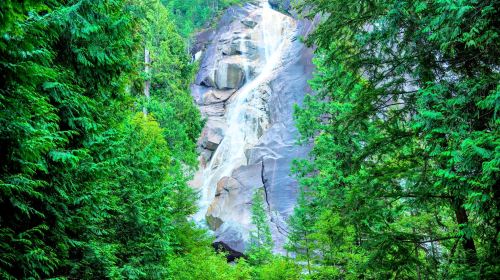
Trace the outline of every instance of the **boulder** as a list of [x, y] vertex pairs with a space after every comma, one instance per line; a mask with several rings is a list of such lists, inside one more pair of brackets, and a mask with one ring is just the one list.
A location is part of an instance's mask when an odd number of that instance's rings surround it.
[[233, 261], [237, 258], [243, 257], [245, 251], [248, 246], [248, 236], [245, 236], [243, 227], [237, 223], [225, 222], [215, 233], [216, 238], [213, 244], [217, 251], [218, 250], [224, 251], [228, 253], [227, 257], [228, 261]]
[[234, 90], [230, 90], [222, 91], [215, 90], [214, 89], [213, 94], [217, 99], [221, 101], [225, 101], [229, 99], [234, 93], [235, 92]]
[[219, 135], [210, 133], [208, 137], [207, 135], [207, 141], [204, 146], [205, 146], [205, 148], [211, 151], [215, 151], [217, 149], [223, 138]]
[[229, 204], [230, 205], [234, 199], [235, 193], [239, 192], [238, 191], [241, 186], [238, 181], [231, 177], [223, 177], [218, 182], [214, 201], [212, 203], [209, 207], [206, 214], [206, 219], [208, 224], [211, 229], [216, 230], [224, 223], [224, 216], [227, 216], [225, 212], [227, 210], [225, 206]]
[[242, 166], [233, 171], [231, 177], [224, 177], [219, 180], [216, 191], [215, 198], [207, 211], [206, 218], [208, 224], [211, 229], [215, 230], [216, 239], [215, 243], [222, 244], [225, 249], [230, 252], [238, 252], [243, 253], [248, 244], [248, 240], [250, 231], [253, 227], [251, 220], [251, 206], [254, 193], [258, 188], [262, 188], [263, 184], [262, 179], [262, 166], [261, 163], [252, 165]]
[[223, 133], [221, 129], [215, 128], [210, 128], [208, 129], [207, 129], [205, 137], [203, 138], [202, 147], [210, 151], [214, 151], [217, 149], [223, 138], [222, 133]]
[[[226, 124], [222, 118], [213, 117], [208, 119], [203, 130], [198, 144], [204, 149], [211, 151], [215, 151], [221, 142], [224, 137], [224, 131], [226, 128]], [[210, 158], [212, 156], [210, 153]]]
[[221, 117], [224, 115], [225, 111], [225, 107], [223, 103], [221, 102], [217, 103], [213, 103], [205, 105], [199, 107], [200, 109], [200, 111], [204, 117]]
[[214, 89], [209, 91], [201, 97], [202, 99], [201, 103], [205, 105], [209, 105], [217, 103], [225, 102], [226, 101], [234, 94], [235, 90], [218, 90]]
[[237, 63], [231, 62], [221, 62], [218, 67], [215, 71], [215, 84], [218, 89], [239, 89], [243, 84], [245, 80], [245, 74], [243, 69], [241, 65]]
[[203, 85], [211, 87], [215, 86], [213, 77], [214, 67], [220, 58], [220, 56], [217, 50], [218, 41], [228, 39], [227, 35], [233, 32], [234, 27], [232, 23], [240, 19], [248, 17], [250, 11], [247, 5], [244, 6], [234, 5], [225, 10], [225, 11], [218, 21], [215, 28], [206, 29], [196, 35], [195, 40], [191, 49], [191, 54], [194, 55], [199, 51], [203, 51], [200, 63], [200, 67], [194, 83], [198, 85]]

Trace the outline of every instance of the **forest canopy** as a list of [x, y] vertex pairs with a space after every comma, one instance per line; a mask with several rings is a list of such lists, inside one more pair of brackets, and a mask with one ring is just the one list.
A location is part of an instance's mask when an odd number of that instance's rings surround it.
[[307, 96], [303, 107], [296, 107], [296, 121], [304, 142], [314, 144], [310, 161], [298, 161], [296, 167], [302, 186], [302, 197], [292, 220], [293, 228], [290, 238], [292, 250], [301, 258], [319, 265], [318, 274], [330, 279], [497, 279], [500, 273], [500, 204], [500, 137], [498, 112], [500, 108], [498, 1], [389, 1], [339, 1], [303, 0], [300, 7], [313, 18], [319, 13], [326, 16], [306, 42], [317, 47], [315, 62], [318, 71], [310, 83], [315, 93]]
[[[136, 1], [1, 1], [0, 71], [3, 75], [0, 84], [0, 249], [0, 279], [26, 279], [67, 278], [80, 279], [127, 278], [165, 279], [169, 274], [168, 261], [178, 254], [187, 254], [196, 246], [208, 247], [202, 233], [196, 230], [187, 218], [195, 209], [196, 194], [188, 187], [189, 171], [197, 166], [195, 144], [202, 126], [200, 115], [189, 94], [189, 87], [195, 68], [186, 52], [185, 42], [177, 32], [168, 10], [157, 0]], [[144, 48], [149, 48], [153, 61], [150, 72], [144, 75]], [[142, 96], [145, 80], [150, 80], [151, 96], [147, 99]]]

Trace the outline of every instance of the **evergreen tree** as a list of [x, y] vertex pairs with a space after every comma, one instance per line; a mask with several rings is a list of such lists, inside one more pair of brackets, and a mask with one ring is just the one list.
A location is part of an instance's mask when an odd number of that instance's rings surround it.
[[242, 0], [192, 0], [188, 1], [182, 0], [162, 0], [162, 2], [167, 8], [173, 17], [175, 23], [181, 35], [186, 38], [192, 35], [194, 31], [207, 26], [207, 22], [214, 18], [222, 10], [232, 5], [242, 3]]
[[299, 194], [299, 197], [292, 216], [290, 217], [289, 226], [290, 230], [288, 234], [288, 241], [286, 245], [287, 251], [295, 253], [295, 256], [298, 261], [305, 260], [307, 264], [307, 270], [310, 275], [311, 271], [311, 263], [314, 256], [315, 245], [315, 240], [313, 239], [315, 220], [312, 206], [308, 204], [308, 201], [306, 197], [306, 192], [303, 188]]
[[250, 246], [248, 250], [248, 254], [250, 263], [254, 265], [261, 265], [268, 262], [272, 256], [273, 242], [269, 225], [266, 211], [264, 207], [263, 191], [259, 188], [255, 193], [253, 197], [252, 204], [252, 222], [255, 227], [255, 229], [250, 232]]
[[259, 267], [255, 268], [257, 273], [252, 279], [267, 280], [280, 280], [284, 279], [291, 280], [296, 280], [303, 279], [302, 268], [298, 265], [292, 260], [279, 256], [274, 256], [273, 259]]
[[[165, 138], [170, 146], [170, 150], [174, 152], [174, 159], [193, 168], [198, 166], [196, 150], [196, 142], [202, 127], [201, 117], [198, 108], [195, 107], [189, 91], [189, 87], [195, 73], [195, 65], [191, 63], [191, 59], [186, 50], [186, 43], [176, 31], [176, 28], [166, 7], [156, 0], [145, 0], [143, 4], [144, 9], [141, 21], [143, 42], [143, 48], [148, 49], [150, 53], [150, 73], [143, 73], [142, 79], [150, 81], [151, 90], [149, 100], [143, 100], [146, 110], [151, 113], [164, 129]], [[138, 97], [142, 97], [143, 89], [143, 83], [139, 83], [135, 93]], [[144, 60], [143, 53], [139, 53], [139, 61]], [[144, 64], [139, 68], [144, 70]]]
[[297, 124], [304, 141], [314, 141], [311, 161], [303, 161], [297, 167], [301, 184], [311, 191], [312, 202], [315, 206], [319, 248], [337, 239], [337, 245], [321, 253], [324, 258], [332, 254], [335, 265], [340, 266], [344, 277], [421, 279], [425, 276], [433, 278], [495, 278], [500, 271], [498, 237], [498, 143], [498, 98], [498, 3], [494, 1], [336, 1], [304, 0], [301, 7], [312, 16], [322, 14], [325, 18], [308, 41], [318, 47], [316, 53], [317, 76], [310, 83], [317, 94], [306, 97], [303, 109], [296, 109]]
[[3, 77], [1, 84], [1, 169], [1, 228], [0, 241], [3, 251], [0, 264], [1, 278], [38, 278], [61, 275], [67, 275], [74, 249], [82, 245], [84, 237], [75, 228], [83, 224], [75, 213], [82, 203], [82, 196], [93, 197], [93, 193], [84, 193], [84, 187], [79, 183], [81, 179], [75, 175], [89, 167], [94, 158], [90, 152], [88, 144], [105, 130], [105, 126], [115, 121], [115, 101], [122, 99], [125, 82], [122, 75], [132, 69], [136, 63], [129, 59], [133, 52], [133, 19], [122, 14], [130, 9], [129, 4], [113, 2], [105, 6], [100, 1], [86, 1], [63, 3], [56, 1], [48, 1], [43, 5], [29, 3], [25, 5], [6, 1], [5, 17], [8, 21], [2, 23], [0, 66]]
[[[169, 277], [168, 262], [178, 254], [184, 254], [193, 249], [192, 242], [204, 234], [194, 228], [187, 218], [195, 211], [194, 202], [196, 197], [187, 184], [189, 172], [196, 164], [195, 142], [201, 127], [200, 116], [187, 91], [194, 70], [185, 51], [185, 44], [176, 33], [164, 7], [158, 2], [116, 1], [46, 1], [44, 5], [33, 2], [20, 3], [8, 1], [1, 4], [0, 69], [3, 77], [0, 83], [0, 208], [0, 248], [0, 279], [37, 279], [54, 277], [85, 279], [164, 279]], [[149, 116], [140, 113], [143, 101], [135, 93], [142, 81], [139, 70], [141, 47], [145, 34], [150, 35], [148, 41], [159, 64], [153, 64], [153, 98]], [[154, 31], [163, 30], [162, 24], [167, 30], [155, 37]]]

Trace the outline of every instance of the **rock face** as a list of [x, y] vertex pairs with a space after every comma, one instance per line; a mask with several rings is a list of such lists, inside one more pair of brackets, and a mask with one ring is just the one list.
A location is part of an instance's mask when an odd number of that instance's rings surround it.
[[[211, 229], [217, 231], [223, 223], [227, 222], [240, 225], [244, 229], [251, 230], [251, 212], [248, 205], [251, 205], [254, 192], [259, 188], [263, 187], [262, 177], [261, 179], [262, 166], [261, 162], [253, 165], [242, 166], [232, 172], [231, 177], [223, 177], [218, 181], [215, 197], [208, 209], [206, 215], [207, 222]], [[219, 237], [216, 241], [225, 241]]]
[[215, 71], [215, 84], [218, 89], [239, 89], [242, 85], [245, 79], [245, 74], [244, 70], [240, 64], [233, 62], [221, 62], [218, 67]]
[[247, 38], [241, 38], [237, 37], [236, 39], [235, 37], [223, 52], [224, 55], [240, 55], [244, 54], [247, 58], [251, 59], [255, 59], [258, 58], [259, 53], [257, 52], [259, 51], [255, 43]]
[[267, 0], [261, 0], [259, 4], [248, 4], [228, 9], [219, 22], [215, 30], [200, 33], [192, 51], [200, 57], [200, 69], [192, 88], [192, 95], [207, 121], [199, 141], [200, 159], [200, 168], [190, 185], [200, 192], [200, 211], [193, 218], [201, 224], [206, 224], [215, 234], [214, 246], [223, 248], [230, 253], [230, 258], [241, 257], [249, 246], [249, 232], [255, 228], [251, 222], [252, 197], [258, 188], [264, 189], [267, 214], [275, 245], [275, 252], [282, 253], [287, 233], [287, 223], [296, 202], [298, 186], [290, 171], [292, 159], [306, 157], [309, 148], [295, 145], [298, 134], [293, 121], [293, 106], [302, 102], [305, 93], [309, 91], [307, 82], [313, 70], [312, 52], [295, 38], [308, 33], [312, 23], [296, 20], [270, 9]]

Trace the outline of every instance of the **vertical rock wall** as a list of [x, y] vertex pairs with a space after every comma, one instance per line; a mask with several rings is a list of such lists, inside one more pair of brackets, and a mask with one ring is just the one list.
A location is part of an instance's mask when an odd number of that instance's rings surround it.
[[224, 247], [235, 257], [244, 253], [248, 245], [249, 232], [253, 227], [251, 223], [251, 211], [252, 197], [257, 188], [263, 188], [276, 252], [282, 252], [287, 233], [287, 221], [295, 205], [298, 189], [297, 183], [290, 172], [292, 159], [307, 156], [308, 148], [295, 145], [297, 134], [293, 119], [293, 105], [301, 103], [308, 88], [307, 82], [313, 70], [312, 51], [304, 46], [297, 38], [310, 30], [310, 23], [299, 21], [270, 10], [266, 0], [256, 4], [247, 4], [242, 7], [233, 7], [227, 10], [220, 20], [215, 30], [208, 30], [199, 34], [193, 49], [194, 56], [200, 59], [200, 69], [192, 88], [192, 94], [207, 121], [199, 142], [200, 155], [200, 169], [191, 183], [194, 188], [200, 191], [200, 212], [193, 218], [214, 231], [216, 243]]

